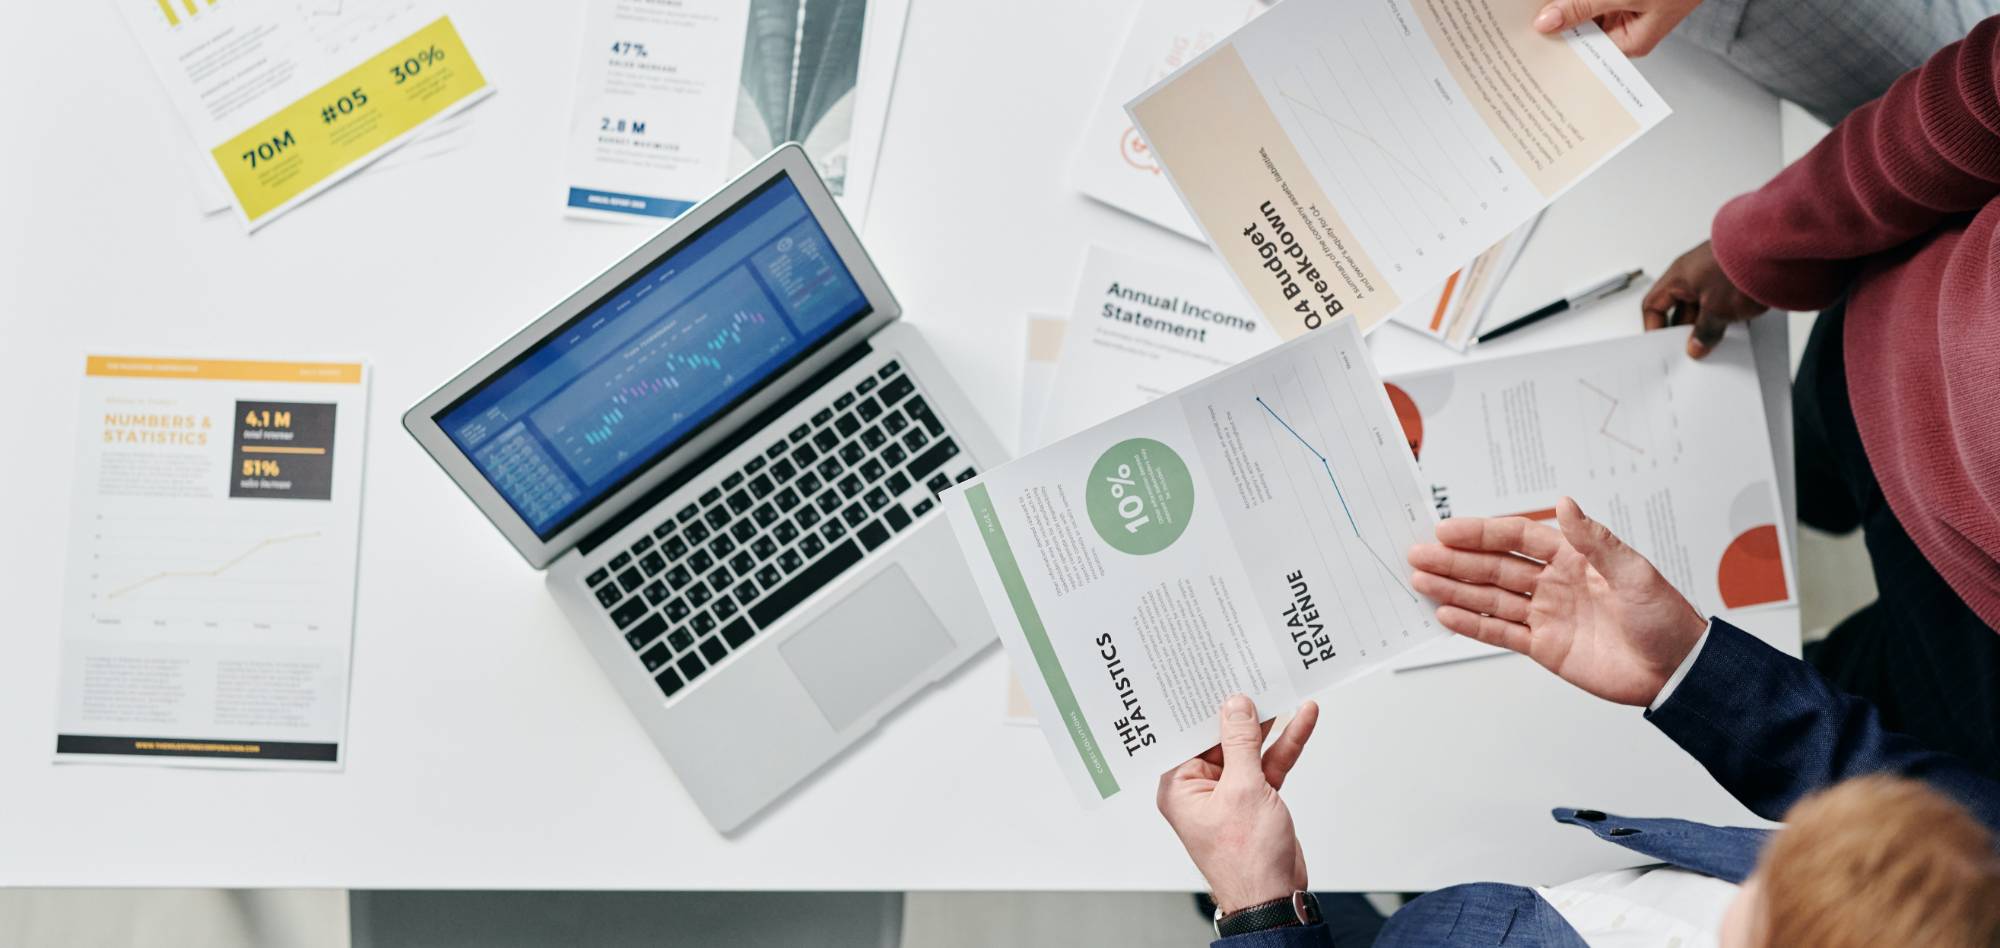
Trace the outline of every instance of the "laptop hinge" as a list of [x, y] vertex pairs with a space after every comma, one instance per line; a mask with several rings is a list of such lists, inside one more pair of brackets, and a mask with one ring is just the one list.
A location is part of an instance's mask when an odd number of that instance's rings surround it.
[[872, 352], [872, 347], [865, 338], [803, 381], [789, 387], [788, 391], [690, 463], [628, 504], [613, 517], [583, 538], [575, 547], [586, 556], [636, 520], [650, 512], [668, 496], [698, 476], [706, 472], [730, 452], [764, 431], [778, 418], [817, 392], [834, 378]]

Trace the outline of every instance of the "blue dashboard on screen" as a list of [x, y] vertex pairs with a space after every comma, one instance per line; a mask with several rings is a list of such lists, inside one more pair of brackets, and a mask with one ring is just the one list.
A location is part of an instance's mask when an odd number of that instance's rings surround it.
[[437, 423], [536, 533], [547, 539], [726, 407], [841, 327], [869, 312], [866, 299], [788, 177], [781, 176], [750, 196], [438, 415]]

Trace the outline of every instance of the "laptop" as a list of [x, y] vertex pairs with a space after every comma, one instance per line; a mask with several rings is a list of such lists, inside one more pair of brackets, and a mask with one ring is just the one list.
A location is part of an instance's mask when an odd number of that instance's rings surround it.
[[737, 828], [871, 730], [894, 709], [980, 651], [996, 637], [978, 597], [939, 508], [940, 491], [1005, 458], [1002, 449], [900, 308], [801, 148], [787, 144], [406, 412], [405, 427], [532, 566], [541, 571], [561, 610], [708, 820], [724, 833]]

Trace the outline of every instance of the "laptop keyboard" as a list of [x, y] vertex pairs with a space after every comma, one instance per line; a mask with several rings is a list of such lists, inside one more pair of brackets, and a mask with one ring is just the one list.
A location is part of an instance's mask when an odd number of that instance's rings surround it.
[[888, 362], [812, 415], [636, 541], [612, 554], [584, 580], [664, 695], [672, 697], [893, 537], [935, 511], [941, 490], [975, 475], [952, 436], [896, 362]]

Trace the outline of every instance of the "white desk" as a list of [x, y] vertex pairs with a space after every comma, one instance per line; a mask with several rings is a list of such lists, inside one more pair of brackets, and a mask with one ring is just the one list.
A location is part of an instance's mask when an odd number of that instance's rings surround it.
[[[1097, 814], [1077, 810], [1036, 731], [999, 725], [1006, 666], [996, 649], [924, 698], [738, 838], [722, 839], [705, 825], [523, 564], [397, 426], [404, 407], [645, 236], [642, 230], [562, 221], [556, 190], [580, 21], [561, 7], [531, 19], [493, 5], [460, 4], [459, 24], [501, 93], [477, 109], [472, 146], [446, 158], [351, 181], [254, 237], [194, 214], [165, 103], [107, 3], [20, 6], [0, 41], [8, 144], [0, 158], [0, 254], [12, 269], [0, 310], [0, 397], [10, 424], [1, 470], [10, 529], [0, 568], [0, 885], [881, 889], [1194, 889], [1198, 878], [1142, 791]], [[75, 391], [84, 351], [365, 356], [376, 366], [346, 771], [336, 776], [51, 765], [54, 677]], [[907, 308], [1005, 432], [1014, 430], [1022, 313], [1066, 306], [1084, 245], [1092, 241], [1206, 266], [1205, 249], [1075, 196], [1065, 182], [1073, 142], [1121, 36], [1131, 4], [1040, 1], [1006, 7], [920, 2], [913, 11], [869, 228], [871, 248]], [[1562, 803], [1726, 821], [1746, 816], [1634, 711], [1596, 703], [1516, 658], [1365, 680], [1328, 698], [1320, 736], [1288, 789], [1319, 887], [1411, 890], [1476, 878], [1550, 882], [1619, 862], [1619, 852], [1546, 817]], [[1644, 67], [1681, 112], [1549, 215], [1500, 307], [1523, 310], [1600, 273], [1642, 264], [1654, 273], [1702, 235], [1718, 202], [1767, 178], [1780, 161], [1773, 101], [1699, 54], [1669, 49]], [[1634, 330], [1636, 296], [1509, 339], [1510, 349]], [[1412, 367], [1447, 355], [1391, 326], [1377, 334], [1384, 368]], [[1761, 633], [1795, 637], [1794, 613], [1762, 615]], [[89, 68], [69, 69], [78, 41], [93, 47]]]

